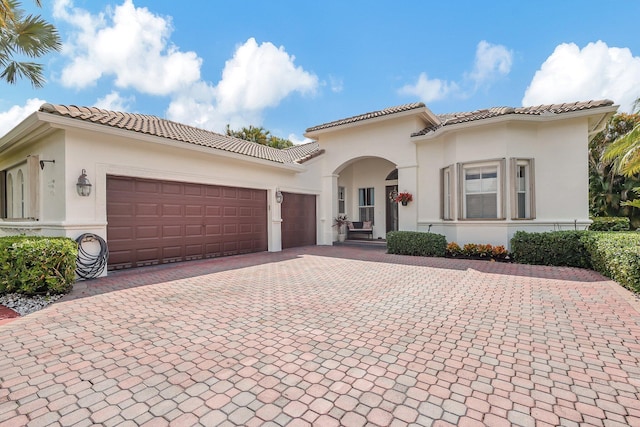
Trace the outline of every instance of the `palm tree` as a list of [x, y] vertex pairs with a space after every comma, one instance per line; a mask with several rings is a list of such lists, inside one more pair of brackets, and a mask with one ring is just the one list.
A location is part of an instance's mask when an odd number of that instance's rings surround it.
[[[637, 123], [630, 131], [619, 137], [608, 146], [603, 155], [603, 159], [608, 160], [615, 160], [617, 171], [625, 176], [630, 177], [640, 174], [640, 123]], [[634, 113], [640, 113], [640, 97], [634, 102]], [[640, 199], [625, 203], [628, 205], [640, 208]], [[633, 189], [636, 193], [640, 193], [640, 186]]]
[[[18, 78], [27, 78], [35, 88], [44, 86], [43, 68], [41, 64], [29, 61], [20, 61], [15, 59], [16, 56], [25, 56], [29, 58], [38, 58], [52, 51], [58, 51], [62, 47], [59, 35], [55, 27], [39, 16], [25, 15], [18, 0], [0, 0], [0, 78], [11, 84], [15, 84]], [[35, 0], [36, 6], [41, 7], [41, 0]]]

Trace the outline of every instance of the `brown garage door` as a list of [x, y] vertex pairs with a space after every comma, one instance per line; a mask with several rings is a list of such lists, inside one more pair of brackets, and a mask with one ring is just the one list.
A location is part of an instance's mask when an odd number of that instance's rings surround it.
[[265, 190], [260, 190], [144, 179], [127, 177], [107, 176], [107, 233], [109, 252], [109, 269], [117, 269], [263, 251], [267, 251], [267, 195]]
[[281, 207], [282, 225], [281, 229], [283, 249], [316, 244], [316, 196], [310, 195], [291, 193], [283, 193], [283, 201]]

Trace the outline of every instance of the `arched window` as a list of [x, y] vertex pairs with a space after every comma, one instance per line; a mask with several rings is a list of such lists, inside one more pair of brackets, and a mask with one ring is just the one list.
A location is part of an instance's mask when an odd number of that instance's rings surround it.
[[17, 217], [21, 218], [25, 218], [25, 189], [24, 176], [22, 170], [23, 169], [19, 169], [17, 174], [16, 197], [16, 204], [17, 202], [16, 209]]
[[14, 200], [13, 193], [14, 195], [13, 176], [11, 173], [7, 173], [6, 190], [6, 208], [7, 212], [6, 213], [8, 218], [14, 218], [14, 207], [13, 209]]

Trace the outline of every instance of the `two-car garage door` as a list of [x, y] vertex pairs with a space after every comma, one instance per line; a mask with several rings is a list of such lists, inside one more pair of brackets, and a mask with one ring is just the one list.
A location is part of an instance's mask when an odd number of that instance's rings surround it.
[[107, 235], [109, 250], [109, 269], [125, 268], [262, 251], [267, 251], [267, 192], [263, 190], [113, 176], [107, 176]]

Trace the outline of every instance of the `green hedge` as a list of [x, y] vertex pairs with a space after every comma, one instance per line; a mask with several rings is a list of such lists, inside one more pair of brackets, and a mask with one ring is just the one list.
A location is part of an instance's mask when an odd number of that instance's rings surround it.
[[635, 292], [640, 292], [640, 233], [634, 232], [595, 232], [586, 234], [582, 239], [591, 256], [591, 260], [593, 269], [619, 283], [623, 286]]
[[630, 231], [630, 221], [628, 217], [594, 217], [592, 219], [593, 223], [589, 226], [589, 230], [594, 231]]
[[590, 256], [581, 238], [590, 231], [562, 231], [535, 233], [530, 233], [522, 231], [516, 232], [511, 240], [511, 251], [516, 263], [556, 266], [566, 266], [586, 268], [591, 268]]
[[394, 231], [386, 234], [387, 247], [388, 253], [393, 254], [421, 256], [445, 257], [447, 242], [445, 236], [440, 234], [419, 232], [405, 231]]
[[78, 249], [75, 241], [65, 238], [53, 238], [22, 236], [0, 237], [0, 294], [9, 293], [22, 293], [27, 295], [46, 294], [58, 294], [68, 292], [71, 288], [75, 279], [75, 272]]

